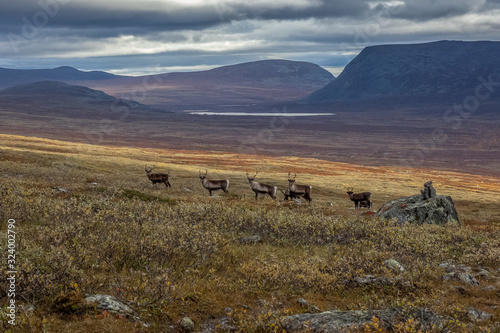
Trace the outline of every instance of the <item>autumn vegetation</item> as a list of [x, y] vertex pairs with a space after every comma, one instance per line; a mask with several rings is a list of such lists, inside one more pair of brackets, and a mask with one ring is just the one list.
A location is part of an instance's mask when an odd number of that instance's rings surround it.
[[[465, 313], [465, 307], [473, 306], [493, 314], [497, 321], [500, 315], [500, 295], [494, 291], [484, 291], [479, 287], [467, 286], [466, 293], [457, 293], [457, 283], [440, 280], [445, 271], [437, 265], [450, 261], [495, 272], [500, 268], [500, 212], [498, 208], [500, 183], [496, 178], [451, 172], [383, 167], [367, 167], [291, 157], [275, 158], [226, 153], [104, 147], [0, 134], [0, 219], [2, 223], [0, 246], [2, 256], [7, 252], [6, 220], [15, 218], [18, 235], [17, 252], [17, 299], [19, 308], [16, 327], [8, 325], [4, 312], [0, 312], [0, 331], [20, 332], [176, 332], [184, 315], [192, 318], [198, 330], [213, 322], [217, 331], [216, 319], [225, 315], [223, 308], [231, 308], [232, 325], [240, 332], [281, 332], [280, 317], [307, 311], [296, 300], [301, 297], [323, 310], [347, 310], [425, 307], [451, 319], [438, 332], [499, 332], [498, 321], [473, 322]], [[452, 195], [459, 213], [462, 226], [402, 225], [363, 214], [367, 209], [354, 210], [344, 188], [371, 192], [375, 210], [388, 199], [418, 193], [423, 183], [431, 178], [439, 194]], [[258, 170], [260, 179], [285, 190], [287, 172], [297, 173], [297, 182], [313, 185], [313, 204], [303, 205], [265, 197], [256, 201], [244, 174]], [[92, 294], [114, 295], [131, 306], [149, 326], [82, 306], [82, 298]], [[230, 179], [229, 193], [210, 198], [197, 177], [200, 169]], [[159, 172], [170, 170], [172, 189], [152, 185], [144, 171], [144, 164], [155, 164]], [[367, 274], [394, 278], [392, 286], [352, 286], [347, 282]], [[396, 259], [406, 270], [396, 275], [381, 263], [390, 258]], [[419, 332], [418, 322], [410, 321], [397, 324], [399, 332]], [[0, 281], [0, 307], [5, 308], [6, 282]], [[375, 322], [352, 332], [380, 331]], [[479, 278], [482, 285], [500, 286], [500, 280]], [[263, 238], [258, 244], [242, 242], [243, 238], [257, 235]], [[2, 264], [0, 274], [5, 277], [7, 268]]]

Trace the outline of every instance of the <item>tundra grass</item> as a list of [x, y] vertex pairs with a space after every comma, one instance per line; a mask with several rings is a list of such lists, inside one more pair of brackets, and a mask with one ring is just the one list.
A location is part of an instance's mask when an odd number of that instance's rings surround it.
[[[465, 292], [457, 292], [456, 285], [439, 279], [445, 273], [438, 263], [450, 261], [475, 267], [483, 266], [493, 273], [500, 268], [500, 215], [497, 207], [500, 184], [497, 179], [465, 174], [393, 168], [375, 168], [287, 157], [281, 159], [209, 152], [146, 150], [93, 146], [34, 138], [1, 135], [0, 156], [0, 220], [16, 219], [17, 237], [17, 267], [16, 296], [18, 311], [16, 326], [9, 325], [4, 311], [1, 315], [1, 329], [14, 332], [176, 332], [183, 316], [191, 317], [199, 330], [225, 315], [223, 308], [234, 308], [232, 325], [237, 331], [280, 332], [279, 316], [307, 311], [296, 302], [301, 296], [322, 310], [350, 310], [424, 306], [451, 318], [449, 326], [453, 331], [494, 331], [499, 329], [500, 301], [497, 293], [467, 286]], [[463, 226], [403, 225], [371, 218], [364, 210], [354, 211], [344, 189], [349, 186], [361, 191], [371, 190], [375, 208], [391, 198], [418, 193], [423, 183], [432, 179], [439, 194], [451, 195], [456, 203]], [[287, 172], [297, 173], [297, 182], [313, 185], [313, 203], [301, 205], [264, 198], [255, 201], [244, 172], [259, 169], [260, 180], [285, 188]], [[96, 293], [115, 295], [137, 311], [149, 327], [110, 314], [87, 311], [80, 306], [82, 297]], [[229, 194], [218, 193], [212, 198], [202, 186], [197, 174], [207, 168], [210, 177], [230, 180]], [[144, 164], [155, 164], [159, 172], [170, 170], [172, 189], [152, 185], [144, 171]], [[397, 282], [390, 286], [351, 286], [348, 282], [365, 275], [390, 276]], [[471, 322], [464, 311], [469, 305], [493, 314], [495, 319], [484, 322]], [[384, 267], [383, 260], [394, 258], [404, 266], [404, 272], [395, 275]], [[2, 223], [0, 251], [7, 255], [7, 230]], [[5, 310], [7, 282], [2, 278], [0, 307]], [[500, 287], [498, 279], [480, 277], [480, 284]], [[262, 241], [255, 244], [240, 241], [243, 237], [261, 235]], [[419, 328], [402, 322], [400, 332], [417, 332]], [[1, 265], [0, 274], [6, 276], [7, 266]]]

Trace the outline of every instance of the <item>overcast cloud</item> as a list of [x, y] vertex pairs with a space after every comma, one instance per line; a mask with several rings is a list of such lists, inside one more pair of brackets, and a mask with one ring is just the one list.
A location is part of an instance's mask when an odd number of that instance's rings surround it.
[[85, 70], [104, 70], [122, 74], [147, 74], [159, 71], [196, 70], [255, 60], [277, 58], [315, 62], [337, 74], [363, 47], [378, 44], [427, 42], [446, 39], [463, 40], [500, 40], [500, 0], [392, 0], [386, 1], [364, 0], [252, 0], [141, 0], [0, 0], [0, 67], [21, 68], [49, 68], [66, 65]]

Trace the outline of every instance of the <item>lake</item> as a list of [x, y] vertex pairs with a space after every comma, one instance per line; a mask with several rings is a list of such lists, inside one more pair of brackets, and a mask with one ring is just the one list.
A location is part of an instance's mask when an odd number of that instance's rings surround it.
[[199, 115], [222, 116], [249, 116], [272, 117], [299, 117], [322, 116], [332, 116], [336, 113], [288, 113], [274, 112], [276, 113], [271, 112], [267, 113], [257, 112], [254, 113], [250, 112], [221, 112], [199, 111], [193, 111], [189, 110], [188, 113], [192, 115]]

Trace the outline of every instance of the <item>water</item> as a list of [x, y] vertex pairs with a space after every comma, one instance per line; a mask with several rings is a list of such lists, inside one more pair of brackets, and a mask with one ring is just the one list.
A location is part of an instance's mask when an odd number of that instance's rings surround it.
[[199, 115], [222, 116], [249, 116], [272, 117], [299, 117], [322, 116], [332, 116], [336, 113], [283, 113], [277, 112], [276, 113], [268, 112], [270, 113], [262, 112], [253, 113], [249, 112], [220, 112], [200, 111], [196, 111], [186, 110], [192, 115]]

